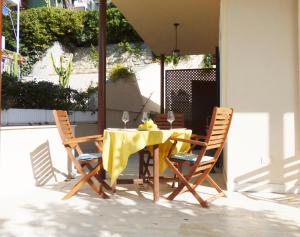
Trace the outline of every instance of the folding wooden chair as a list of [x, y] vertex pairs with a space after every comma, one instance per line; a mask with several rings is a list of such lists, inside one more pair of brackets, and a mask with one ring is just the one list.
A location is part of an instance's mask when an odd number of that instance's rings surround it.
[[[70, 198], [79, 191], [80, 188], [86, 183], [88, 183], [94, 191], [104, 198], [109, 198], [103, 190], [103, 186], [107, 189], [111, 189], [109, 185], [103, 180], [102, 176], [104, 171], [103, 168], [101, 155], [102, 153], [102, 145], [103, 139], [102, 135], [97, 135], [81, 137], [74, 137], [67, 113], [66, 111], [58, 110], [53, 110], [55, 121], [64, 146], [67, 152], [69, 158], [72, 162], [77, 170], [82, 176], [81, 178], [73, 187], [62, 199], [66, 200]], [[79, 145], [81, 143], [85, 143], [87, 142], [94, 142], [95, 145], [99, 153], [83, 153]], [[100, 185], [96, 185], [95, 181], [91, 179], [94, 177]], [[74, 155], [75, 151], [77, 152], [78, 156]]]
[[[184, 188], [192, 193], [202, 207], [208, 207], [208, 202], [222, 196], [226, 196], [224, 192], [211, 177], [209, 174], [218, 160], [224, 146], [231, 122], [233, 113], [233, 109], [229, 108], [224, 108], [214, 107], [213, 113], [208, 132], [203, 141], [182, 139], [178, 138], [170, 138], [170, 140], [174, 142], [169, 152], [169, 156], [165, 159], [172, 171], [176, 174], [180, 181], [177, 188], [168, 196], [168, 200], [173, 200]], [[198, 154], [188, 153], [178, 153], [172, 156], [172, 152], [175, 147], [177, 142], [184, 142], [193, 145], [202, 146]], [[219, 193], [206, 200], [202, 199], [195, 189], [205, 180], [209, 182], [214, 189]], [[180, 169], [174, 165], [174, 162], [180, 164], [180, 166], [186, 165], [190, 167], [188, 174], [184, 175]], [[206, 152], [213, 149], [213, 156], [206, 156]]]
[[[140, 175], [144, 178], [148, 178], [152, 177], [150, 172], [149, 167], [153, 166], [153, 158], [150, 153], [147, 149], [145, 149], [140, 152]], [[170, 124], [167, 120], [167, 114], [155, 114], [153, 119], [155, 124], [157, 125], [159, 129], [170, 129]], [[184, 128], [184, 114], [182, 113], [174, 113], [175, 119], [171, 126], [174, 128]], [[146, 159], [145, 161], [145, 157], [146, 155]]]
[[[169, 129], [171, 128], [170, 124], [167, 120], [167, 114], [155, 114], [153, 119], [155, 124], [157, 124], [158, 128], [161, 129]], [[184, 114], [182, 113], [174, 113], [175, 119], [173, 123], [172, 124], [172, 128], [184, 128]]]

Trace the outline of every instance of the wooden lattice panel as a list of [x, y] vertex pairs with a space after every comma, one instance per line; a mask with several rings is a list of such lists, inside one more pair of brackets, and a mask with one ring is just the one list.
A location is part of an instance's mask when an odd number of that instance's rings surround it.
[[166, 94], [166, 111], [171, 110], [177, 113], [183, 113], [186, 121], [192, 121], [192, 81], [201, 81], [205, 82], [210, 81], [216, 81], [216, 69], [212, 68], [213, 69], [194, 69], [172, 70], [166, 70], [166, 78], [165, 82]]

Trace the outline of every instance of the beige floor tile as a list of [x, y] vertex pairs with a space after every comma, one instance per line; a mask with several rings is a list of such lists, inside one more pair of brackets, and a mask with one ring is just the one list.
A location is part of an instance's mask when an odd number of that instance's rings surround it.
[[[254, 193], [228, 193], [228, 198], [221, 198], [212, 203], [208, 209], [201, 208], [190, 193], [181, 194], [175, 201], [169, 201], [162, 197], [156, 205], [152, 201], [152, 189], [146, 185], [141, 186], [135, 185], [126, 185], [119, 187], [117, 193], [106, 200], [101, 199], [86, 185], [78, 194], [67, 201], [60, 200], [75, 181], [70, 181], [52, 185], [28, 188], [20, 186], [18, 190], [1, 190], [0, 203], [0, 237], [52, 237], [56, 236], [89, 237], [127, 237], [168, 236], [172, 237], [183, 236], [222, 236], [239, 237], [244, 236], [267, 237], [300, 236], [300, 195], [289, 195]], [[126, 176], [135, 176], [137, 169], [137, 164], [136, 160], [130, 160], [128, 169], [126, 171]], [[161, 184], [161, 196], [166, 196], [171, 190], [169, 185]], [[198, 190], [201, 194], [213, 192], [209, 187], [201, 186]], [[221, 181], [222, 175], [215, 174], [216, 178]]]

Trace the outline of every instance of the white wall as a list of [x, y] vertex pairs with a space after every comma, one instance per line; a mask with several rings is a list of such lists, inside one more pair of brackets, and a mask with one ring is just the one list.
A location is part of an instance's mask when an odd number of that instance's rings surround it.
[[[107, 77], [109, 74], [110, 70], [115, 64], [120, 63], [131, 68], [135, 73], [138, 85], [138, 92], [145, 98], [151, 97], [150, 102], [154, 103], [150, 108], [148, 103], [148, 111], [153, 110], [154, 105], [160, 105], [160, 65], [158, 62], [154, 62], [152, 58], [152, 52], [146, 45], [142, 45], [142, 55], [138, 57], [131, 55], [127, 52], [123, 52], [117, 45], [108, 45], [107, 52]], [[90, 86], [97, 86], [98, 82], [98, 70], [94, 62], [91, 61], [90, 56], [90, 48], [77, 48], [74, 53], [73, 68], [70, 79], [70, 87], [73, 89], [84, 91]], [[35, 64], [29, 77], [25, 78], [25, 80], [31, 80], [35, 79], [38, 81], [46, 80], [58, 84], [58, 78], [52, 66], [51, 55], [52, 54], [58, 66], [59, 58], [63, 53], [70, 53], [57, 42], [52, 45], [52, 47], [48, 49], [43, 58]], [[165, 69], [181, 69], [200, 68], [203, 56], [199, 55], [193, 55], [184, 60], [181, 60], [177, 66], [171, 64], [165, 65]], [[123, 109], [130, 110], [131, 104], [127, 103]], [[115, 109], [108, 106], [107, 109]], [[119, 92], [124, 94], [122, 91]]]
[[[0, 182], [2, 190], [6, 188], [11, 190], [35, 185], [35, 181], [32, 169], [30, 154], [33, 151], [44, 142], [49, 141], [49, 150], [51, 155], [53, 166], [59, 172], [55, 172], [58, 181], [64, 180], [70, 171], [70, 166], [65, 149], [62, 144], [57, 128], [53, 125], [46, 126], [22, 126], [2, 127], [0, 131]], [[54, 182], [53, 178], [50, 182]]]
[[255, 190], [289, 192], [300, 192], [300, 170], [299, 135], [298, 124], [299, 118], [298, 95], [299, 91], [298, 82], [298, 25], [297, 0], [253, 0], [249, 1], [241, 0], [222, 1], [221, 12], [221, 33], [220, 37], [221, 59], [221, 96], [223, 105], [233, 107], [235, 112], [225, 155], [225, 168], [229, 190]]
[[[1, 124], [5, 126], [10, 125], [8, 126], [17, 125], [25, 125], [32, 124], [30, 125], [39, 124], [54, 124], [55, 122], [53, 115], [53, 110], [35, 109], [16, 109], [12, 108], [1, 112]], [[69, 118], [72, 123], [97, 123], [97, 112], [89, 111], [69, 111]]]

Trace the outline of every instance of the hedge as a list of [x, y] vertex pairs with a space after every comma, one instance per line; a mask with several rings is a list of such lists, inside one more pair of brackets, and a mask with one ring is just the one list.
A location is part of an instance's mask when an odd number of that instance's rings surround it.
[[[31, 8], [33, 9], [22, 10], [20, 16], [20, 53], [24, 56], [28, 56], [27, 65], [22, 69], [23, 75], [29, 74], [33, 65], [55, 41], [59, 41], [64, 46], [72, 49], [74, 47], [87, 47], [98, 44], [98, 35], [99, 29], [98, 25], [99, 13], [98, 11], [77, 11], [60, 8]], [[123, 41], [128, 42], [141, 42], [141, 39], [117, 8], [112, 7], [107, 10], [107, 43], [118, 43]], [[8, 17], [3, 17], [3, 34], [6, 38], [7, 49], [15, 50], [16, 44], [10, 21]]]
[[2, 108], [6, 109], [13, 108], [36, 109], [51, 109], [74, 110], [79, 110], [84, 111], [88, 110], [88, 100], [90, 92], [79, 92], [75, 90], [68, 88], [64, 88], [58, 85], [56, 85], [50, 82], [44, 81], [36, 82], [38, 81], [19, 81], [5, 73], [2, 76]]

